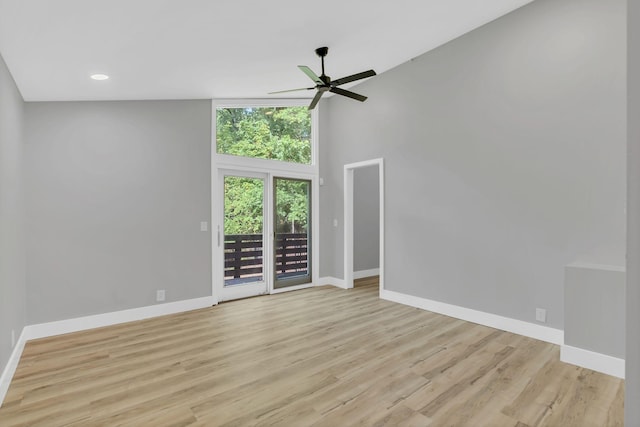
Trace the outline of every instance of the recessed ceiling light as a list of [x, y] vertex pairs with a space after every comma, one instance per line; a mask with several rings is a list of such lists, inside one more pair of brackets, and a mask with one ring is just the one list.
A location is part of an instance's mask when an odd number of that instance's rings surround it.
[[109, 79], [109, 76], [104, 74], [94, 74], [90, 76], [92, 80], [97, 80], [102, 81], [100, 80], [105, 80]]

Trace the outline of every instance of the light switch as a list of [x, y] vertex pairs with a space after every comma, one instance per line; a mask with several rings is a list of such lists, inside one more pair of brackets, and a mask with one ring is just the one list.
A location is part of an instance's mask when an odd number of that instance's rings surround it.
[[319, 178], [319, 185], [322, 186], [324, 185], [324, 180], [323, 178]]
[[333, 225], [334, 227], [338, 227], [338, 220], [336, 219], [333, 220]]
[[200, 222], [200, 231], [208, 231], [208, 222], [204, 221]]

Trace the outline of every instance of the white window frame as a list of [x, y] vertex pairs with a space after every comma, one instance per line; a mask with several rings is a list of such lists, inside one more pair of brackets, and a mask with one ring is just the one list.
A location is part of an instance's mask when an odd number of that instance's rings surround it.
[[298, 172], [308, 174], [318, 174], [318, 160], [319, 156], [318, 141], [318, 113], [319, 107], [311, 111], [311, 160], [310, 164], [304, 164], [271, 159], [255, 158], [224, 154], [217, 153], [216, 109], [221, 108], [247, 108], [256, 107], [260, 108], [277, 107], [286, 107], [307, 106], [309, 101], [306, 99], [281, 99], [267, 100], [263, 99], [219, 100], [214, 99], [212, 102], [212, 149], [213, 163], [218, 166], [233, 167], [279, 170], [287, 172]]
[[[311, 164], [302, 164], [269, 159], [264, 159], [222, 154], [217, 153], [217, 143], [216, 112], [218, 108], [282, 107], [305, 106], [309, 104], [309, 99], [212, 99], [211, 151], [211, 187], [212, 195], [211, 200], [212, 260], [212, 293], [215, 305], [219, 302], [219, 290], [224, 282], [220, 269], [224, 248], [223, 243], [219, 245], [218, 232], [218, 227], [222, 227], [223, 219], [219, 213], [223, 211], [217, 204], [223, 197], [219, 180], [219, 170], [229, 171], [234, 170], [267, 174], [267, 206], [271, 209], [273, 194], [274, 177], [292, 178], [310, 180], [312, 191], [311, 209], [312, 233], [312, 274], [311, 283], [279, 289], [274, 289], [273, 273], [266, 277], [267, 283], [267, 293], [272, 294], [300, 289], [315, 286], [319, 280], [319, 145], [319, 104], [311, 113]], [[271, 218], [266, 225], [265, 234], [267, 241], [265, 247], [273, 248], [273, 222]], [[272, 218], [271, 212], [267, 217]], [[268, 271], [272, 271], [271, 265]]]

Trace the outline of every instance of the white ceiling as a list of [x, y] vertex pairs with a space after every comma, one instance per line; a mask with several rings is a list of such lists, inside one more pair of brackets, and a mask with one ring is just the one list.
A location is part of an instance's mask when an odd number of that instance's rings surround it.
[[[238, 98], [265, 98], [270, 91], [309, 86], [310, 81], [296, 66], [307, 65], [320, 74], [320, 62], [313, 49], [324, 45], [330, 48], [325, 70], [333, 79], [372, 68], [381, 73], [532, 1], [530, 0], [315, 0], [47, 0], [0, 0], [0, 51], [26, 101], [73, 100]], [[89, 74], [106, 73], [112, 78], [101, 82], [90, 80]], [[309, 97], [310, 92], [302, 92], [300, 96]]]

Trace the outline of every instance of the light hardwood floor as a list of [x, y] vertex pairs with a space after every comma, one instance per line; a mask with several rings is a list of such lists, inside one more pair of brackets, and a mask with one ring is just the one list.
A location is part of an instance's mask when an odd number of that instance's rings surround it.
[[226, 303], [217, 307], [28, 342], [0, 413], [0, 426], [248, 426], [252, 425], [305, 426], [533, 426], [583, 427], [623, 426], [623, 380], [559, 362], [559, 346], [377, 299], [377, 280], [364, 280], [353, 290], [341, 290], [329, 286]]

